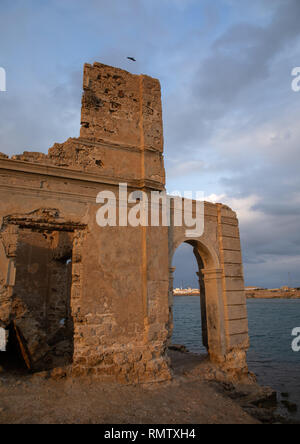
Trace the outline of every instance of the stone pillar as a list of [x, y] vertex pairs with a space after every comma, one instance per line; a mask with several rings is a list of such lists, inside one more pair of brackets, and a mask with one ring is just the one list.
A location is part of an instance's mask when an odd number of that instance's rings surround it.
[[0, 251], [1, 257], [0, 261], [2, 278], [0, 293], [0, 325], [7, 327], [10, 321], [12, 301], [13, 292], [16, 278], [16, 268], [15, 261], [17, 253], [19, 231], [19, 227], [15, 225], [8, 225], [1, 235], [2, 243]]
[[208, 347], [211, 360], [216, 362], [220, 362], [223, 360], [226, 353], [226, 337], [225, 326], [224, 307], [222, 285], [222, 269], [204, 269], [202, 271], [204, 278], [206, 298], [207, 323], [208, 337]]
[[207, 316], [206, 297], [204, 280], [202, 272], [196, 272], [199, 282], [200, 298], [201, 316], [202, 336], [203, 345], [206, 347], [207, 351], [209, 351], [208, 341], [207, 320]]
[[173, 289], [174, 277], [174, 273], [176, 269], [176, 267], [170, 267], [169, 270], [169, 296], [168, 294], [169, 300], [169, 313], [168, 332], [169, 330], [168, 339], [168, 345], [171, 345], [171, 340], [173, 332], [173, 306], [174, 300]]
[[82, 327], [84, 318], [81, 312], [82, 302], [82, 281], [83, 277], [82, 254], [82, 243], [85, 236], [85, 231], [79, 230], [74, 233], [72, 257], [72, 275], [71, 298], [71, 309], [74, 326], [74, 346], [72, 370], [74, 376], [85, 374], [87, 370], [86, 369], [87, 358], [86, 345], [85, 343], [86, 339], [84, 336]]
[[249, 347], [248, 325], [246, 299], [244, 288], [244, 281], [240, 237], [238, 220], [235, 213], [229, 208], [221, 204], [217, 204], [218, 210], [218, 235], [220, 252], [221, 266], [223, 270], [223, 284], [224, 306], [226, 325], [226, 358], [224, 366], [233, 373], [238, 374], [247, 374], [248, 370], [246, 360], [246, 353]]

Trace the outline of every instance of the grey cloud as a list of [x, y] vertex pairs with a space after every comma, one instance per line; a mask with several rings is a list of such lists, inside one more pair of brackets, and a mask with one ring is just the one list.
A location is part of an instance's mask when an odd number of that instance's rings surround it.
[[[299, 170], [300, 154], [296, 118], [289, 123], [289, 113], [298, 116], [300, 109], [300, 95], [291, 93], [289, 76], [294, 62], [300, 62], [290, 51], [300, 43], [300, 0], [224, 0], [241, 19], [236, 20], [217, 38], [213, 36], [221, 29], [219, 9], [208, 8], [209, 21], [201, 28], [170, 20], [183, 5], [179, 0], [173, 8], [170, 1], [109, 1], [87, 0], [83, 11], [81, 2], [53, 0], [44, 3], [41, 11], [36, 7], [31, 18], [29, 5], [34, 6], [35, 1], [30, 0], [26, 3], [16, 0], [12, 14], [2, 7], [0, 21], [4, 45], [0, 66], [10, 54], [14, 61], [9, 68], [23, 74], [8, 80], [20, 84], [23, 79], [27, 89], [12, 91], [0, 97], [0, 150], [10, 154], [30, 150], [45, 151], [56, 141], [62, 141], [71, 136], [78, 136], [80, 123], [81, 70], [83, 60], [91, 62], [97, 60], [137, 72], [144, 72], [162, 79], [167, 168], [168, 177], [186, 180], [193, 173], [197, 188], [197, 175], [210, 184], [214, 182], [229, 196], [245, 197], [254, 194], [262, 198], [252, 210], [264, 214], [264, 223], [250, 222], [241, 223], [241, 230], [247, 283], [255, 285], [276, 285], [285, 280], [288, 268], [295, 275], [299, 269], [299, 207], [293, 196], [300, 186]], [[69, 65], [53, 79], [34, 72], [37, 60], [47, 64], [47, 42], [60, 55], [55, 30], [71, 42], [75, 31], [81, 42], [72, 70]], [[178, 272], [183, 280], [195, 283], [195, 269], [188, 266], [192, 251], [185, 250], [181, 257], [178, 252]], [[40, 43], [35, 38], [33, 22], [38, 19], [39, 26], [45, 21], [47, 28]], [[267, 146], [257, 134], [258, 130], [272, 134], [273, 128], [275, 135], [271, 145]], [[53, 10], [70, 19], [65, 28], [56, 29], [58, 16], [52, 14]], [[135, 65], [126, 63], [126, 55], [135, 55], [138, 61]], [[80, 25], [76, 28], [72, 20], [81, 10]], [[192, 0], [181, 10], [200, 3]], [[91, 51], [91, 41], [100, 41]], [[50, 41], [45, 40], [48, 32]]]
[[[285, 2], [278, 2], [270, 23], [257, 25], [252, 23], [243, 22], [233, 25], [211, 44], [211, 48], [206, 50], [209, 55], [204, 58], [200, 56], [198, 64], [193, 61], [194, 73], [189, 80], [188, 87], [180, 89], [174, 96], [169, 96], [166, 108], [169, 116], [166, 123], [167, 149], [171, 152], [177, 150], [186, 151], [190, 145], [196, 150], [204, 151], [218, 128], [226, 125], [226, 119], [231, 120], [239, 115], [241, 120], [254, 120], [258, 113], [263, 118], [263, 110], [269, 108], [267, 112], [276, 112], [276, 106], [271, 106], [279, 96], [278, 85], [281, 90], [283, 85], [274, 84], [274, 74], [272, 64], [289, 45], [294, 45], [300, 36], [300, 29], [298, 22], [300, 3], [296, 0], [289, 0]], [[286, 83], [288, 90], [289, 84], [290, 67], [287, 66], [286, 74], [287, 78]]]
[[169, 162], [167, 160], [166, 164], [168, 165], [169, 175], [170, 178], [176, 177], [180, 176], [181, 177], [195, 173], [200, 174], [203, 170], [206, 164], [202, 161], [192, 159], [187, 161], [180, 160], [178, 161], [170, 159]]
[[217, 112], [224, 111], [224, 106], [228, 111], [228, 106], [232, 105], [240, 92], [248, 89], [255, 82], [259, 82], [266, 79], [270, 76], [270, 63], [285, 47], [289, 43], [294, 44], [294, 39], [300, 36], [299, 18], [300, 14], [300, 3], [296, 0], [290, 0], [281, 4], [270, 24], [264, 27], [246, 23], [234, 25], [215, 41], [212, 47], [212, 54], [201, 65], [194, 84], [198, 86], [199, 95], [210, 106], [215, 106]]
[[80, 123], [80, 112], [81, 88], [79, 84], [79, 77], [77, 72], [70, 81], [48, 91], [45, 89], [29, 91], [21, 96], [8, 93], [1, 97], [0, 118], [1, 123], [0, 140], [0, 151], [10, 155], [22, 153], [24, 150], [46, 152], [56, 142], [62, 142], [71, 136], [76, 137], [79, 135]]

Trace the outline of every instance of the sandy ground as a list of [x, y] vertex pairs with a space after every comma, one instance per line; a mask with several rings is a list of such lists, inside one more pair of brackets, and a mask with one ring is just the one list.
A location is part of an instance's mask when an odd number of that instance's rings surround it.
[[193, 371], [199, 363], [191, 360], [189, 368], [183, 365], [184, 357], [177, 353], [178, 357], [175, 370], [175, 376], [172, 381], [158, 384], [149, 384], [141, 386], [128, 386], [103, 383], [88, 379], [74, 379], [68, 378], [57, 380], [51, 378], [47, 379], [38, 375], [15, 375], [4, 373], [0, 374], [0, 424], [67, 424], [197, 424], [257, 424], [258, 422], [246, 413], [237, 403], [221, 392], [214, 385], [194, 376]]

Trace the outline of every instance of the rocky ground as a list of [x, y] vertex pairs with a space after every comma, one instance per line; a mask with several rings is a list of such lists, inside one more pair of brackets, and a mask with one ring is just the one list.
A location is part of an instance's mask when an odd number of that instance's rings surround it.
[[63, 370], [33, 375], [24, 375], [1, 372], [0, 377], [0, 424], [49, 424], [182, 424], [256, 424], [261, 422], [280, 422], [272, 416], [272, 409], [266, 409], [266, 400], [272, 403], [272, 392], [259, 389], [254, 383], [235, 386], [227, 382], [216, 382], [214, 369], [204, 360], [193, 355], [171, 351], [175, 375], [173, 380], [165, 383], [130, 386], [102, 383], [93, 379], [74, 379], [67, 377]]

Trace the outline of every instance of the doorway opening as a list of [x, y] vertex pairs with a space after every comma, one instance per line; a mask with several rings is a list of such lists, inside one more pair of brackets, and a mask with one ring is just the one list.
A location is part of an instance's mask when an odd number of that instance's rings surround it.
[[[73, 233], [65, 231], [45, 230], [33, 228], [20, 228], [16, 260], [16, 278], [13, 295], [13, 314], [15, 330], [23, 338], [21, 342], [26, 350], [27, 360], [27, 367], [32, 371], [42, 371], [71, 364], [73, 359], [74, 345], [74, 328], [71, 307]], [[12, 348], [11, 353], [18, 354], [16, 348]]]
[[207, 326], [206, 303], [205, 287], [202, 272], [204, 265], [200, 255], [195, 245], [191, 242], [183, 242], [177, 249], [174, 255], [172, 265], [175, 269], [173, 279], [173, 331], [170, 348], [174, 351], [189, 352], [200, 355], [208, 355], [208, 341]]

